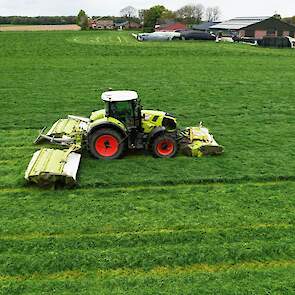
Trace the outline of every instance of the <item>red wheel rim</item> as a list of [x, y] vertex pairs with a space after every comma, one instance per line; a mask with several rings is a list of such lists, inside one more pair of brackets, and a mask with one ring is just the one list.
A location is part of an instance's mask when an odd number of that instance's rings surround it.
[[102, 135], [96, 140], [95, 147], [98, 154], [104, 157], [110, 157], [114, 156], [117, 152], [119, 148], [119, 142], [117, 138], [111, 135]]
[[159, 154], [164, 156], [168, 156], [173, 153], [174, 149], [174, 145], [172, 141], [168, 140], [162, 140], [157, 144], [156, 149], [158, 153]]

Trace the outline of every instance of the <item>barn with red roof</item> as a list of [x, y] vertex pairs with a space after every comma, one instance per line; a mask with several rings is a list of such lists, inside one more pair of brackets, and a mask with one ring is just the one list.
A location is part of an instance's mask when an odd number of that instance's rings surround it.
[[156, 26], [155, 31], [160, 32], [173, 32], [179, 30], [183, 30], [187, 29], [187, 26], [184, 24], [180, 22], [174, 22], [176, 23], [165, 24]]

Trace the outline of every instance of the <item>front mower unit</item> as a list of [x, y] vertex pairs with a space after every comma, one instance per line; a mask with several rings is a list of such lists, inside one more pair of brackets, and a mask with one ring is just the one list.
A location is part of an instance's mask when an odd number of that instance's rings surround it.
[[73, 186], [76, 182], [76, 177], [80, 161], [81, 155], [70, 150], [62, 150], [42, 148], [42, 149], [34, 153], [34, 154], [25, 173], [25, 179], [30, 182], [38, 184], [41, 186], [47, 186], [56, 183], [64, 184], [69, 186]]
[[25, 173], [25, 179], [29, 182], [44, 186], [60, 183], [71, 186], [75, 184], [82, 151], [87, 149], [95, 159], [110, 160], [122, 157], [126, 150], [149, 150], [155, 157], [168, 158], [174, 157], [179, 150], [190, 157], [199, 157], [209, 155], [218, 155], [223, 153], [223, 147], [217, 144], [212, 134], [201, 124], [197, 127], [189, 127], [181, 131], [178, 129], [176, 119], [173, 115], [164, 112], [151, 110], [143, 110], [137, 93], [133, 91], [109, 91], [102, 94], [102, 99], [105, 104], [105, 109], [92, 112], [89, 118], [70, 116], [66, 119], [60, 119], [46, 132], [44, 127], [35, 141], [36, 144], [45, 142], [60, 146], [60, 149], [43, 148], [34, 154]]
[[189, 156], [195, 157], [199, 157], [211, 155], [218, 155], [223, 154], [224, 148], [217, 143], [214, 138], [212, 134], [210, 134], [208, 129], [202, 126], [202, 123], [200, 123], [199, 127], [189, 127], [185, 129], [182, 133], [183, 137], [182, 142], [182, 146], [181, 146], [183, 153]]

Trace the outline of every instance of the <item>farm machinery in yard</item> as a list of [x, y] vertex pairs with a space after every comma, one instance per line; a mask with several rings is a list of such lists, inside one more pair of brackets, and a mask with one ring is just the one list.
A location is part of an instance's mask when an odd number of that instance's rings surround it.
[[189, 156], [198, 157], [205, 155], [217, 155], [223, 153], [223, 147], [218, 144], [208, 130], [201, 124], [197, 127], [189, 127], [182, 130], [178, 130], [176, 118], [171, 114], [159, 111], [142, 109], [137, 92], [133, 91], [109, 91], [103, 93], [101, 97], [105, 104], [105, 109], [92, 112], [89, 118], [69, 115], [67, 119], [60, 119], [46, 132], [44, 127], [34, 143], [50, 143], [59, 145], [61, 149], [55, 149], [44, 147], [34, 153], [25, 173], [25, 180], [43, 186], [59, 183], [72, 186], [76, 183], [77, 173], [82, 153], [86, 150], [96, 159], [105, 160], [111, 160], [120, 158], [129, 150], [148, 150], [157, 158], [172, 158], [179, 151]]

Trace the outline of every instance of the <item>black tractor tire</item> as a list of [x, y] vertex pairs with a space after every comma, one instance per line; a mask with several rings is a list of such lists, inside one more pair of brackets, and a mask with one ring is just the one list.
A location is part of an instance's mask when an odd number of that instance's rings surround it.
[[125, 150], [125, 141], [121, 134], [117, 131], [111, 128], [104, 128], [98, 130], [94, 132], [89, 137], [88, 142], [89, 146], [89, 150], [92, 156], [97, 159], [110, 160], [118, 159], [122, 157]]
[[152, 152], [154, 157], [161, 158], [171, 158], [175, 156], [177, 154], [178, 150], [178, 145], [176, 139], [169, 135], [158, 135], [154, 140], [152, 144]]

